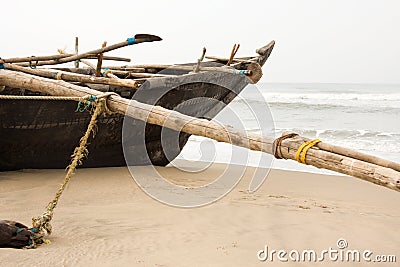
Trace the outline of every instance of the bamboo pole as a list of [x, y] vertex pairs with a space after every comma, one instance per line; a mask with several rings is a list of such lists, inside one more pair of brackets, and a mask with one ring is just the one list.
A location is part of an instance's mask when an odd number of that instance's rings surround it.
[[[111, 110], [151, 124], [159, 125], [174, 130], [205, 137], [262, 152], [273, 154], [273, 139], [255, 134], [236, 130], [228, 126], [224, 126], [208, 120], [196, 118], [157, 106], [148, 105], [134, 100], [130, 100], [117, 96], [111, 95], [107, 100], [108, 106]], [[321, 168], [329, 169], [389, 188], [400, 192], [400, 172], [392, 169], [330, 152], [318, 148], [312, 147], [308, 152], [306, 156], [306, 163]], [[52, 95], [63, 96], [77, 96], [82, 97], [89, 94], [96, 96], [101, 96], [101, 92], [83, 87], [74, 85], [63, 81], [56, 81], [23, 73], [6, 70], [0, 70], [0, 85], [16, 88], [20, 88]], [[292, 138], [283, 140], [279, 146], [282, 156], [287, 159], [294, 159], [298, 149], [303, 144], [302, 137], [294, 137]]]
[[139, 86], [138, 82], [132, 80], [128, 80], [111, 77], [113, 78], [96, 77], [80, 74], [56, 70], [42, 69], [36, 68], [38, 69], [33, 69], [19, 66], [14, 64], [4, 64], [6, 69], [17, 71], [39, 76], [47, 78], [67, 81], [72, 82], [78, 82], [96, 84], [102, 84], [116, 86], [120, 86], [132, 88], [137, 89]]
[[[61, 54], [46, 56], [35, 56], [16, 58], [0, 59], [0, 64], [7, 63], [19, 63], [18, 65], [27, 67], [28, 65], [29, 67], [29, 62], [33, 63], [34, 66], [36, 66], [36, 61], [38, 64], [37, 66], [40, 66], [40, 61], [55, 60], [57, 60], [63, 58], [74, 56], [76, 54], [72, 54], [66, 53], [65, 54]], [[128, 58], [127, 58], [112, 56], [104, 56], [103, 59], [104, 60], [118, 61], [129, 62], [132, 60]], [[83, 58], [90, 59], [97, 59], [97, 55], [95, 54], [89, 54]]]

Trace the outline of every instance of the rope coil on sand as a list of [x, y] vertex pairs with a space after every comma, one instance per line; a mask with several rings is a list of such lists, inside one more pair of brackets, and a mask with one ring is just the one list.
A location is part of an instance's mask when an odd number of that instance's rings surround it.
[[107, 98], [111, 95], [116, 95], [116, 93], [108, 92], [96, 97], [94, 101], [90, 101], [93, 96], [86, 96], [80, 101], [89, 101], [90, 105], [94, 105], [95, 107], [89, 124], [85, 133], [81, 139], [78, 147], [76, 147], [71, 157], [72, 159], [70, 164], [67, 168], [67, 173], [64, 178], [63, 182], [55, 195], [54, 199], [49, 202], [44, 213], [40, 216], [32, 217], [32, 228], [29, 229], [31, 233], [30, 241], [26, 248], [36, 248], [38, 245], [50, 242], [43, 237], [52, 233], [52, 227], [50, 223], [54, 215], [54, 211], [63, 192], [75, 171], [78, 166], [82, 164], [84, 158], [88, 155], [87, 143], [91, 134], [95, 137], [96, 132], [97, 118], [102, 112], [109, 113], [113, 112], [107, 107]]

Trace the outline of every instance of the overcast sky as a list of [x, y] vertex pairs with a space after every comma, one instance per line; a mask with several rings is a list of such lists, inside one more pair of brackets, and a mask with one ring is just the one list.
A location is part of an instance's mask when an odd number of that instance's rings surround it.
[[241, 45], [238, 56], [254, 55], [256, 49], [274, 39], [277, 43], [270, 60], [264, 68], [263, 82], [323, 82], [346, 83], [400, 83], [400, 1], [394, 0], [299, 0], [207, 1], [149, 1], [91, 1], [77, 0], [27, 1], [14, 0], [2, 2], [0, 56], [4, 58], [19, 56], [42, 55], [54, 54], [58, 48], [66, 48], [71, 52], [74, 48], [74, 36], [80, 37], [80, 51], [90, 50], [100, 47], [104, 40], [109, 44], [120, 42], [137, 33], [149, 33], [158, 35], [165, 39], [161, 42], [142, 44], [121, 49], [110, 54], [131, 57], [134, 63], [176, 63], [193, 62], [199, 57], [203, 46], [207, 47], [207, 54], [227, 57], [234, 43], [238, 41]]

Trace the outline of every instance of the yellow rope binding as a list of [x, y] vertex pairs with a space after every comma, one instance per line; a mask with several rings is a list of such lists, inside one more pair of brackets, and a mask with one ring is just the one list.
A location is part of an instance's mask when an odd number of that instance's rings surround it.
[[[309, 149], [318, 143], [322, 141], [318, 139], [313, 139], [315, 140], [310, 140], [302, 144], [297, 151], [295, 157], [296, 161], [300, 162], [301, 163], [306, 164], [306, 156]], [[300, 157], [301, 154], [301, 159]]]
[[33, 217], [32, 222], [33, 228], [30, 229], [31, 233], [31, 243], [25, 248], [35, 248], [39, 245], [43, 243], [49, 243], [49, 241], [43, 238], [46, 234], [50, 235], [52, 231], [52, 227], [50, 223], [53, 216], [54, 210], [66, 186], [70, 180], [75, 171], [76, 167], [82, 164], [83, 158], [87, 156], [89, 152], [87, 148], [87, 143], [89, 138], [91, 134], [95, 135], [96, 129], [97, 117], [104, 111], [109, 112], [106, 103], [106, 98], [112, 94], [116, 93], [106, 93], [96, 98], [95, 109], [93, 113], [87, 129], [84, 135], [80, 140], [79, 146], [75, 148], [75, 149], [71, 157], [72, 159], [71, 163], [67, 168], [67, 173], [60, 187], [56, 193], [54, 199], [48, 203], [46, 210], [41, 216]]

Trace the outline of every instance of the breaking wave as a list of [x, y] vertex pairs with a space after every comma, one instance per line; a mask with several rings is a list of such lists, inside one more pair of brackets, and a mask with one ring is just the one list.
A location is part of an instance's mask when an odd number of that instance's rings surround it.
[[366, 94], [344, 93], [340, 93], [336, 94], [332, 93], [280, 93], [276, 92], [272, 93], [267, 93], [263, 92], [264, 100], [248, 98], [245, 100], [239, 99], [234, 101], [239, 102], [243, 102], [245, 101], [250, 103], [265, 102], [265, 101], [272, 107], [302, 108], [325, 109], [331, 109], [347, 107], [355, 108], [355, 110], [371, 109], [375, 110], [398, 111], [400, 108], [400, 93], [384, 94]]

